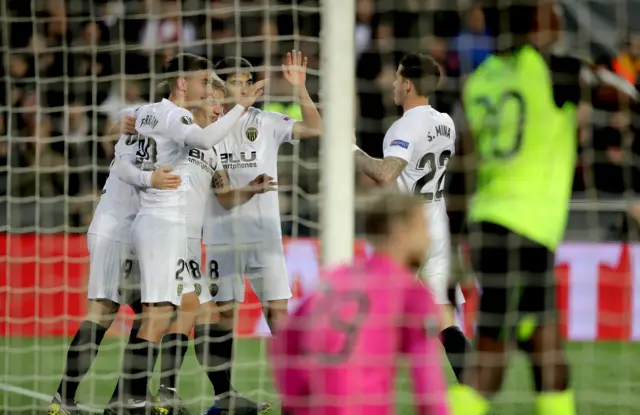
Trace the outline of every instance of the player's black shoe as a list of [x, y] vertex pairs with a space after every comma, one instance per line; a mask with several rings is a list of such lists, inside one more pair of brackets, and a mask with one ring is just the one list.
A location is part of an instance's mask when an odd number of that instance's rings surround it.
[[166, 409], [169, 411], [167, 415], [190, 415], [183, 400], [179, 397], [178, 393], [174, 389], [168, 388], [163, 385], [161, 385], [156, 396], [155, 396], [153, 401], [157, 408], [162, 409]]
[[258, 403], [244, 397], [236, 392], [232, 392], [231, 394], [224, 396], [226, 397], [217, 398], [213, 406], [208, 409], [203, 415], [260, 415], [269, 414], [271, 411], [271, 404], [267, 403]]
[[52, 400], [48, 409], [47, 415], [82, 415], [82, 413], [77, 407], [77, 401], [70, 404], [63, 401], [59, 393], [56, 393]]

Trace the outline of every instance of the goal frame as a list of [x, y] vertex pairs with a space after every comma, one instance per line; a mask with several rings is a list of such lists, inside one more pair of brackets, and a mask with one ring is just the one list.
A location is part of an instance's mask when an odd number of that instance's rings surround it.
[[320, 170], [321, 174], [321, 210], [320, 214], [321, 234], [320, 233], [322, 265], [329, 266], [349, 262], [353, 259], [355, 224], [354, 210], [355, 200], [355, 164], [352, 147], [355, 134], [354, 130], [355, 124], [355, 1], [331, 0], [324, 0], [322, 10], [321, 49], [321, 84], [323, 131], [321, 142]]

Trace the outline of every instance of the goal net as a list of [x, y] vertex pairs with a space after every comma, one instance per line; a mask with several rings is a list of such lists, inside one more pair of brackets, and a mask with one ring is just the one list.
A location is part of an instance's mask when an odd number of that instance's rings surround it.
[[[227, 56], [244, 56], [256, 67], [257, 76], [270, 79], [262, 108], [300, 119], [299, 101], [279, 69], [287, 50], [302, 50], [309, 59], [308, 91], [323, 110], [333, 103], [323, 100], [329, 93], [319, 88], [325, 69], [320, 55], [340, 52], [322, 49], [320, 0], [96, 0], [88, 1], [0, 0], [2, 79], [0, 86], [0, 156], [5, 160], [1, 171], [0, 218], [3, 233], [0, 279], [0, 412], [6, 414], [42, 414], [59, 383], [69, 342], [86, 315], [88, 268], [86, 231], [107, 176], [117, 136], [109, 135], [121, 109], [159, 98], [158, 85], [162, 66], [175, 52], [191, 52], [217, 60]], [[634, 364], [640, 351], [640, 247], [637, 243], [640, 205], [634, 204], [634, 192], [640, 191], [640, 138], [636, 140], [637, 120], [629, 115], [580, 109], [580, 145], [567, 238], [557, 253], [558, 302], [573, 368], [572, 376], [581, 414], [631, 414], [639, 403], [640, 371]], [[440, 63], [447, 77], [431, 105], [460, 121], [460, 84], [489, 52], [482, 13], [465, 0], [356, 0], [355, 51], [357, 96], [343, 96], [356, 110], [358, 145], [372, 157], [381, 157], [384, 132], [400, 114], [390, 94], [397, 64], [403, 52], [426, 51]], [[279, 157], [279, 198], [286, 262], [294, 300], [311, 291], [318, 278], [321, 199], [320, 173], [333, 162], [321, 162], [319, 141], [310, 139], [295, 146], [281, 146]], [[640, 3], [634, 0], [577, 2], [561, 1], [567, 32], [562, 47], [618, 71], [634, 83], [640, 70], [640, 37], [632, 35], [640, 28], [630, 17], [640, 14]], [[265, 336], [269, 332], [256, 296], [249, 288], [237, 316], [233, 385], [252, 399], [277, 403], [265, 352]], [[133, 314], [124, 309], [112, 325], [89, 374], [81, 384], [77, 397], [87, 413], [101, 413], [113, 391]], [[180, 375], [179, 391], [193, 413], [200, 413], [213, 402], [213, 391], [190, 350]], [[514, 363], [497, 406], [500, 413], [528, 414], [532, 397], [524, 361]], [[454, 232], [463, 226], [459, 196], [464, 190], [460, 174], [453, 171], [448, 180], [450, 218]], [[477, 293], [470, 294], [459, 324], [472, 334]], [[411, 410], [409, 386], [401, 380], [399, 404], [403, 414]], [[359, 190], [374, 186], [365, 176], [356, 175]], [[367, 255], [365, 243], [356, 239], [355, 256]]]

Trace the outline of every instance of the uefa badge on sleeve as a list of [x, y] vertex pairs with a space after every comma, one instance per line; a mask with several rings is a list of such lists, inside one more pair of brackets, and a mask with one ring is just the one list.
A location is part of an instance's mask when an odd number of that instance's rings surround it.
[[194, 286], [196, 294], [199, 297], [201, 295], [202, 289], [201, 285], [198, 283], [197, 282]]
[[253, 127], [250, 127], [246, 129], [245, 134], [246, 137], [250, 142], [254, 143], [257, 138], [258, 134], [258, 132], [257, 128]]
[[181, 123], [185, 125], [192, 125], [193, 123], [193, 119], [187, 116], [184, 116], [180, 118]]
[[180, 297], [182, 295], [183, 291], [183, 285], [181, 282], [179, 285], [178, 283], [177, 290], [177, 296]]

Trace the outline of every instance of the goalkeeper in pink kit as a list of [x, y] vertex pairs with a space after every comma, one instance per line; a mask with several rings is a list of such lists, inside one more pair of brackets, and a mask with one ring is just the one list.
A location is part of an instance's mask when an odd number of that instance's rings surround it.
[[410, 362], [416, 412], [422, 415], [447, 415], [446, 389], [440, 352], [438, 310], [429, 292], [415, 277], [415, 270], [420, 267], [429, 243], [422, 202], [412, 196], [391, 193], [387, 190], [368, 199], [363, 212], [366, 235], [376, 251], [370, 258], [335, 270], [324, 277], [317, 292], [303, 300], [297, 309], [293, 311], [274, 338], [271, 347], [272, 361], [276, 383], [283, 400], [283, 414], [290, 415], [382, 415], [394, 413], [396, 371], [403, 356]]

